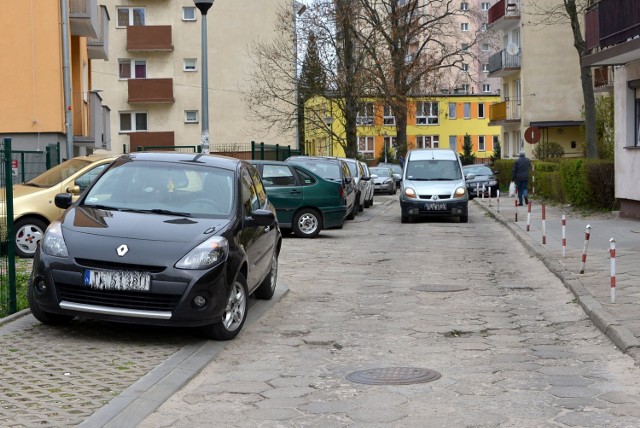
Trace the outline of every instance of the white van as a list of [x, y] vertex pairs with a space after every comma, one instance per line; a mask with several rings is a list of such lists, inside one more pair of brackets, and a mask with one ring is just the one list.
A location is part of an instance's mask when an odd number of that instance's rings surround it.
[[[445, 216], [458, 217], [461, 223], [468, 223], [468, 196], [461, 164], [457, 153], [449, 149], [418, 149], [407, 152], [400, 196], [401, 214], [401, 223], [409, 223], [413, 218], [424, 217], [440, 217]], [[473, 175], [466, 178], [472, 179]]]

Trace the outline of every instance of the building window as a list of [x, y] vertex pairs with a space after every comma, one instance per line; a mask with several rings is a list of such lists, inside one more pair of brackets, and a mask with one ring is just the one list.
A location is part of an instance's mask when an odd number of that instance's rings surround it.
[[469, 3], [466, 2], [462, 2], [461, 5], [460, 10], [465, 11], [469, 10]]
[[463, 72], [469, 72], [469, 64], [465, 63], [462, 63], [461, 67]]
[[374, 103], [363, 103], [358, 110], [356, 120], [357, 125], [373, 125], [374, 121]]
[[491, 92], [491, 88], [490, 84], [483, 84], [482, 87], [482, 92], [486, 93], [490, 93]]
[[478, 106], [478, 118], [485, 118], [485, 104], [483, 103], [479, 103]]
[[388, 150], [396, 147], [396, 137], [392, 136], [387, 136], [389, 137], [384, 137], [383, 142], [384, 146], [384, 150]]
[[481, 27], [481, 31], [484, 32], [488, 31], [488, 23], [482, 23]]
[[448, 108], [448, 115], [449, 119], [456, 119], [457, 117], [457, 104], [455, 103], [449, 103]]
[[461, 31], [465, 32], [469, 31], [469, 24], [467, 23], [461, 23]]
[[450, 136], [449, 137], [449, 147], [450, 149], [457, 150], [457, 136], [453, 135], [452, 135]]
[[465, 103], [463, 103], [464, 117], [464, 119], [470, 119], [471, 117], [471, 104], [467, 102]]
[[128, 26], [145, 26], [145, 8], [135, 7], [116, 7], [117, 15], [117, 28], [125, 28]]
[[196, 8], [194, 7], [183, 7], [182, 10], [182, 20], [185, 21], [196, 21]]
[[386, 125], [395, 125], [395, 119], [391, 106], [384, 106], [383, 120], [383, 124]]
[[486, 62], [485, 64], [482, 64], [482, 72], [488, 73], [489, 71], [489, 66]]
[[416, 125], [438, 125], [439, 121], [438, 110], [438, 102], [428, 102], [422, 101], [417, 103], [416, 108]]
[[486, 151], [485, 141], [485, 137], [483, 136], [479, 136], [478, 139], [478, 151]]
[[490, 47], [488, 43], [483, 43], [481, 46], [482, 51], [486, 52], [490, 50]]
[[358, 136], [358, 152], [363, 155], [364, 159], [373, 159], [374, 155], [374, 136]]
[[185, 110], [185, 123], [198, 123], [198, 111], [196, 110]]
[[120, 132], [130, 132], [147, 131], [147, 112], [121, 112], [119, 116], [120, 116]]
[[468, 43], [462, 43], [461, 46], [461, 50], [465, 52], [468, 51], [469, 45]]
[[481, 10], [486, 11], [488, 11], [490, 8], [490, 3], [488, 2], [482, 2], [481, 5]]
[[439, 148], [439, 136], [417, 136], [416, 139], [416, 147], [420, 149], [421, 148]]
[[138, 79], [147, 77], [146, 72], [146, 60], [124, 59], [118, 59], [119, 71], [119, 79]]
[[183, 61], [183, 71], [191, 72], [192, 71], [197, 71], [197, 59], [195, 58], [185, 58]]

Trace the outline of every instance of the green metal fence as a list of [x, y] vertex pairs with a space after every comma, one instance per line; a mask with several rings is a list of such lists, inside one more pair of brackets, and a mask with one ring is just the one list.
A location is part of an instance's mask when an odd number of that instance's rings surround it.
[[251, 145], [251, 152], [252, 156], [251, 159], [258, 160], [276, 160], [281, 161], [291, 156], [304, 154], [302, 150], [295, 149], [291, 149], [291, 146], [272, 145], [261, 143], [256, 143], [252, 140]]
[[25, 182], [33, 178], [54, 166], [60, 164], [60, 143], [48, 145], [45, 151], [23, 151], [17, 150], [11, 152], [12, 167], [13, 179], [14, 183], [20, 183]]
[[0, 197], [3, 203], [0, 206], [0, 228], [2, 239], [2, 243], [0, 257], [0, 318], [16, 312], [16, 285], [15, 250], [11, 237], [14, 236], [13, 213], [13, 172], [15, 164], [12, 154], [10, 138], [4, 138], [0, 145]]
[[172, 151], [201, 153], [202, 149], [198, 144], [197, 146], [145, 146], [147, 147], [139, 146], [137, 147], [137, 151], [163, 151], [161, 150]]

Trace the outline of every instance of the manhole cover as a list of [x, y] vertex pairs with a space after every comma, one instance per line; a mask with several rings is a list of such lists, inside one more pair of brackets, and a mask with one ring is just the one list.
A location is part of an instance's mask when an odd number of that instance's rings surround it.
[[440, 373], [433, 370], [413, 367], [391, 367], [387, 368], [381, 368], [358, 371], [352, 373], [346, 376], [347, 380], [356, 383], [372, 385], [405, 385], [417, 383], [424, 383], [436, 380], [441, 377]]
[[455, 292], [468, 290], [468, 288], [462, 286], [442, 284], [429, 284], [427, 285], [423, 285], [412, 287], [412, 289], [417, 291], [434, 292]]

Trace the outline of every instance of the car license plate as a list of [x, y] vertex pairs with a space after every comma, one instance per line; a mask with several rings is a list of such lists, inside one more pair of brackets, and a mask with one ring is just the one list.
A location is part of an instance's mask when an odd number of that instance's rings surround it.
[[97, 270], [91, 270], [87, 269], [84, 273], [84, 285], [97, 290], [139, 291], [149, 291], [151, 279], [150, 273], [133, 271]]
[[446, 204], [444, 203], [426, 203], [424, 209], [427, 211], [435, 211], [446, 210], [447, 208]]

